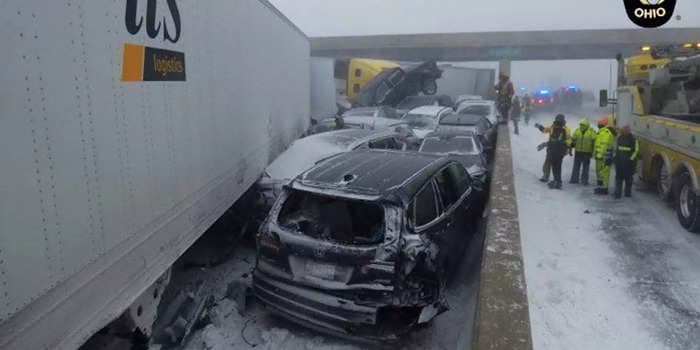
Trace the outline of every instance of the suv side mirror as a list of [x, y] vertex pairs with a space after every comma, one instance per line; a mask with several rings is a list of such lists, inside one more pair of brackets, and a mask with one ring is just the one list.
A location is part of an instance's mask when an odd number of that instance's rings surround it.
[[599, 106], [602, 107], [607, 107], [608, 105], [608, 91], [605, 89], [599, 91]]

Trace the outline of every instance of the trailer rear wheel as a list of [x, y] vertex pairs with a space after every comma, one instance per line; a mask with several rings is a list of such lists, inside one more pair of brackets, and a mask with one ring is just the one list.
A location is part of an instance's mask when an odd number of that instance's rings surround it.
[[678, 177], [678, 183], [676, 199], [676, 209], [679, 220], [682, 226], [689, 231], [694, 232], [700, 232], [700, 197], [695, 192], [692, 186], [691, 178], [689, 172], [683, 172]]
[[660, 198], [665, 201], [669, 201], [671, 197], [672, 189], [672, 182], [671, 184], [672, 177], [668, 168], [663, 160], [660, 160], [655, 163], [657, 164], [656, 169], [657, 169], [656, 176], [656, 185], [657, 193]]

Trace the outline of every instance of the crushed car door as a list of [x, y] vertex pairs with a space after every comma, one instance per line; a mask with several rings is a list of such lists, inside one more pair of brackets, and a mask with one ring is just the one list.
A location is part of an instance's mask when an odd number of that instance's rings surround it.
[[482, 123], [482, 127], [485, 135], [487, 139], [491, 146], [491, 147], [495, 147], [496, 138], [496, 134], [497, 128], [486, 118], [484, 118], [481, 123]]
[[409, 208], [409, 221], [417, 233], [426, 236], [438, 246], [439, 250], [438, 259], [441, 263], [449, 265], [450, 251], [450, 238], [447, 234], [447, 229], [451, 224], [444, 220], [445, 216], [439, 215], [442, 211], [442, 205], [440, 202], [440, 198], [437, 194], [437, 190], [434, 179], [431, 179], [415, 196]]
[[479, 196], [477, 191], [473, 185], [473, 180], [466, 169], [462, 165], [455, 164], [447, 169], [450, 176], [450, 180], [453, 184], [454, 188], [461, 194], [458, 200], [459, 214], [463, 219], [459, 224], [457, 234], [463, 238], [466, 245], [471, 244], [475, 239], [481, 214], [481, 210], [483, 207], [483, 198]]
[[458, 165], [453, 163], [439, 171], [435, 177], [435, 181], [437, 188], [441, 206], [440, 216], [445, 228], [444, 237], [449, 241], [445, 244], [449, 249], [450, 261], [457, 261], [461, 255], [466, 244], [466, 238], [463, 231], [468, 227], [469, 215], [468, 199], [466, 205], [461, 201], [466, 189], [463, 182], [459, 178], [456, 166]]

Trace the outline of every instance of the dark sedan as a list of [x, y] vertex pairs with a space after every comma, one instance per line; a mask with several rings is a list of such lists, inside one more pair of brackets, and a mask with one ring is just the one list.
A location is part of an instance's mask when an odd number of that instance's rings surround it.
[[444, 131], [429, 133], [424, 139], [419, 149], [419, 152], [447, 156], [459, 162], [466, 168], [473, 180], [480, 182], [484, 187], [488, 187], [489, 177], [489, 163], [487, 154], [482, 144], [476, 139], [474, 134], [468, 131], [462, 132], [455, 132]]
[[461, 132], [468, 131], [472, 132], [475, 136], [482, 144], [490, 157], [492, 154], [495, 146], [497, 134], [497, 126], [493, 124], [485, 116], [474, 114], [456, 113], [452, 113], [442, 117], [439, 121], [436, 131], [444, 131], [448, 132], [452, 131]]

